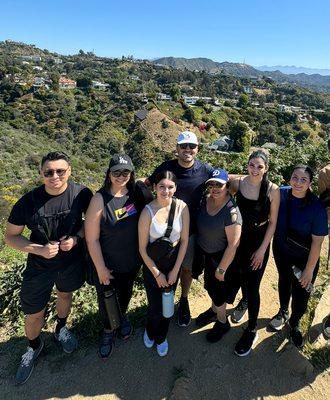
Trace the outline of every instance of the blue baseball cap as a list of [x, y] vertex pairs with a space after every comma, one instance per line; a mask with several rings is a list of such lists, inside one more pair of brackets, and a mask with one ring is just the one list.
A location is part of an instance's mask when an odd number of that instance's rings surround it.
[[214, 181], [219, 182], [223, 184], [227, 183], [229, 180], [228, 172], [222, 169], [214, 169], [211, 174], [211, 177], [205, 182], [207, 183], [211, 181]]

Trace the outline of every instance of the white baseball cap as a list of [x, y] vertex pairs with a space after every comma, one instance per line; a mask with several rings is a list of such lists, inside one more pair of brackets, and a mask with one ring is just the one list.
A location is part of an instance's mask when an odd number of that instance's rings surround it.
[[194, 132], [188, 131], [184, 131], [179, 134], [177, 138], [177, 143], [178, 145], [186, 143], [189, 143], [198, 145], [198, 141], [197, 137]]

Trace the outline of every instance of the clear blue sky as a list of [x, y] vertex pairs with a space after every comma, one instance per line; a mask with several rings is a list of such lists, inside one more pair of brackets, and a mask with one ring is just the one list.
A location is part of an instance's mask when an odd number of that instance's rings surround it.
[[77, 53], [81, 48], [85, 51], [93, 51], [98, 55], [117, 57], [124, 55], [132, 55], [136, 58], [154, 58], [163, 56], [200, 57], [207, 57], [217, 61], [245, 62], [252, 65], [292, 65], [319, 68], [330, 68], [330, 0], [228, 0], [125, 0], [88, 0], [1, 0], [0, 17], [0, 40], [10, 39], [25, 42], [63, 54]]

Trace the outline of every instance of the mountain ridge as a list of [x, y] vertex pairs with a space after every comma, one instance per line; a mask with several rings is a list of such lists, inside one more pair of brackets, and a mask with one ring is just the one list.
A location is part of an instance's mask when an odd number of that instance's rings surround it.
[[152, 61], [153, 63], [175, 68], [182, 69], [205, 71], [212, 74], [222, 73], [229, 74], [242, 78], [256, 78], [266, 76], [271, 78], [280, 83], [288, 83], [295, 84], [321, 92], [330, 93], [330, 76], [325, 76], [318, 74], [308, 74], [304, 73], [294, 74], [285, 74], [278, 70], [274, 71], [261, 71], [247, 64], [242, 63], [222, 62], [217, 62], [207, 58], [191, 58], [191, 59], [180, 57], [162, 57]]

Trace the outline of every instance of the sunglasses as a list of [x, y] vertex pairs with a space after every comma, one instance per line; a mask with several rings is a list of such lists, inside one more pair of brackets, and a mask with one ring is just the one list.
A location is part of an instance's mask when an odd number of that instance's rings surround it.
[[129, 176], [131, 172], [132, 171], [126, 170], [118, 170], [116, 171], [111, 171], [111, 175], [117, 178], [121, 176], [125, 177], [125, 178]]
[[223, 183], [217, 182], [212, 181], [214, 182], [210, 181], [212, 182], [207, 183], [207, 187], [210, 188], [222, 188], [227, 184]]
[[65, 174], [68, 170], [68, 168], [66, 169], [50, 169], [43, 171], [42, 172], [44, 177], [49, 178], [54, 176], [55, 174], [55, 173], [60, 177], [64, 176]]
[[197, 148], [197, 144], [189, 143], [182, 143], [184, 144], [179, 144], [180, 149], [185, 149], [189, 148], [189, 149], [193, 150]]

